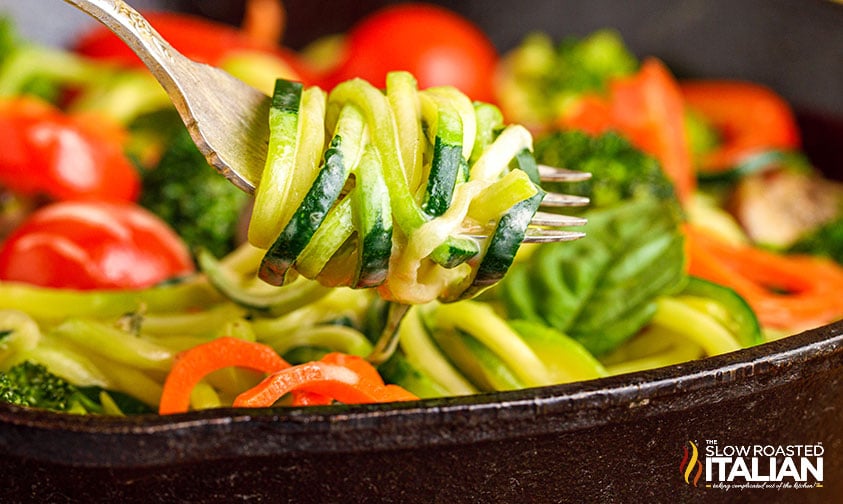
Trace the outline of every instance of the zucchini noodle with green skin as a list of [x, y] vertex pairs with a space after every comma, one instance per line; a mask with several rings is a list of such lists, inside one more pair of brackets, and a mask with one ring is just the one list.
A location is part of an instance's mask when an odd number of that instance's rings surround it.
[[[134, 408], [144, 404], [144, 412], [157, 410], [166, 375], [181, 352], [224, 336], [263, 343], [291, 359], [300, 353], [312, 360], [330, 350], [363, 357], [371, 353], [372, 345], [361, 330], [363, 317], [374, 295], [368, 290], [328, 289], [313, 281], [301, 278], [285, 287], [272, 287], [254, 279], [263, 252], [245, 245], [221, 260], [205, 257], [202, 262], [207, 271], [178, 281], [136, 290], [80, 291], [48, 288], [0, 281], [0, 374], [26, 361], [42, 365], [52, 373], [77, 386], [101, 389], [99, 397], [107, 414], [128, 413], [116, 405], [109, 405], [113, 394], [125, 394], [133, 399]], [[199, 383], [190, 402], [194, 410], [230, 405], [234, 397], [254, 384], [255, 377], [244, 370], [229, 368]], [[346, 326], [337, 320], [348, 320]]]
[[377, 289], [382, 298], [406, 304], [420, 304], [434, 300], [454, 301], [471, 297], [501, 279], [507, 270], [544, 195], [532, 155], [532, 137], [526, 129], [518, 125], [503, 126], [501, 113], [492, 105], [473, 102], [451, 86], [419, 90], [413, 77], [404, 71], [388, 75], [385, 92], [360, 79], [343, 82], [329, 93], [286, 80], [278, 80], [270, 109], [270, 137], [266, 165], [256, 191], [248, 238], [251, 244], [266, 251], [258, 275], [271, 285], [284, 285], [299, 275], [318, 280], [322, 285]]

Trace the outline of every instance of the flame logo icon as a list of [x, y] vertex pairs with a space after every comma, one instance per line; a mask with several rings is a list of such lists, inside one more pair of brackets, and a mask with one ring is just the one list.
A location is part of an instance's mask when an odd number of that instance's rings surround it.
[[688, 441], [687, 445], [683, 446], [683, 451], [684, 455], [680, 464], [680, 471], [682, 474], [686, 483], [695, 487], [697, 486], [698, 482], [702, 475], [702, 465], [699, 459], [699, 454], [697, 446], [692, 441]]

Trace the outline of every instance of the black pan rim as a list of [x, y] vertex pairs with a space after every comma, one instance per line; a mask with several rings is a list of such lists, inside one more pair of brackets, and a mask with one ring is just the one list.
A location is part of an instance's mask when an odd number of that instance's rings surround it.
[[777, 387], [790, 386], [810, 375], [843, 366], [843, 320], [802, 333], [735, 352], [661, 368], [581, 382], [504, 392], [426, 400], [404, 404], [341, 406], [306, 408], [273, 408], [249, 410], [229, 408], [199, 411], [169, 416], [145, 415], [122, 417], [82, 416], [41, 411], [0, 404], [0, 452], [37, 460], [62, 462], [61, 454], [94, 441], [103, 449], [75, 451], [74, 465], [132, 466], [293, 454], [300, 452], [325, 453], [390, 450], [430, 446], [503, 441], [520, 437], [596, 429], [698, 408], [725, 400], [732, 400]]

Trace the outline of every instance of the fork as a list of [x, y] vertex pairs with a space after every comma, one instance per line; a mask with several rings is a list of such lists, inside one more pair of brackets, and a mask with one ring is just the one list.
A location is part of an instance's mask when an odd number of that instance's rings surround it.
[[[217, 68], [193, 61], [181, 54], [157, 33], [144, 17], [122, 0], [64, 0], [102, 23], [134, 51], [166, 91], [200, 151], [211, 165], [238, 188], [248, 193], [253, 193], [261, 175], [265, 161], [269, 135], [268, 118], [270, 97]], [[558, 228], [585, 224], [585, 219], [551, 212], [537, 212], [533, 218], [523, 242], [538, 243], [574, 240], [583, 237], [585, 233], [558, 229]], [[591, 173], [539, 165], [539, 176], [542, 181], [567, 182], [587, 180]], [[590, 201], [585, 197], [547, 192], [542, 202], [545, 207], [585, 206]]]

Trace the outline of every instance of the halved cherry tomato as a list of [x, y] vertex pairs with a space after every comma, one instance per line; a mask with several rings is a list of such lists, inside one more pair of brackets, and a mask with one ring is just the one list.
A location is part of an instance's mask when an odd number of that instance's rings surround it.
[[793, 111], [784, 99], [772, 90], [760, 84], [740, 81], [710, 80], [682, 81], [681, 90], [687, 106], [697, 111], [719, 131], [723, 143], [713, 151], [704, 155], [700, 169], [706, 171], [722, 171], [733, 167], [745, 157], [765, 149], [795, 149], [801, 145], [799, 130]]
[[354, 26], [347, 35], [344, 54], [338, 67], [324, 79], [323, 86], [330, 88], [341, 82], [358, 76], [378, 87], [384, 87], [387, 72], [398, 70], [410, 71], [416, 78], [420, 88], [442, 85], [453, 85], [474, 100], [493, 101], [492, 85], [498, 56], [496, 48], [478, 27], [455, 12], [434, 5], [409, 3], [386, 7], [370, 15]]
[[[294, 75], [285, 75], [284, 77], [309, 83], [311, 79], [311, 72], [300, 58], [292, 51], [285, 48], [260, 42], [232, 26], [188, 14], [165, 12], [144, 12], [144, 15], [153, 27], [176, 49], [191, 59], [212, 65], [219, 66], [227, 56], [237, 53], [254, 51], [272, 55], [280, 59], [293, 71]], [[103, 26], [97, 26], [79, 38], [74, 46], [75, 51], [89, 57], [128, 66], [142, 66], [141, 62], [131, 49], [109, 30]]]
[[47, 287], [81, 289], [120, 289], [141, 288], [194, 271], [192, 259], [187, 248], [178, 235], [156, 216], [134, 203], [124, 202], [66, 201], [51, 204], [41, 208], [27, 218], [6, 240], [0, 249], [0, 280], [25, 282]]
[[138, 172], [123, 152], [125, 132], [120, 126], [103, 117], [71, 116], [45, 102], [32, 98], [20, 97], [0, 101], [0, 136], [3, 140], [3, 148], [0, 154], [0, 184], [14, 192], [27, 195], [46, 195], [53, 199], [133, 200], [138, 197], [140, 185]]

